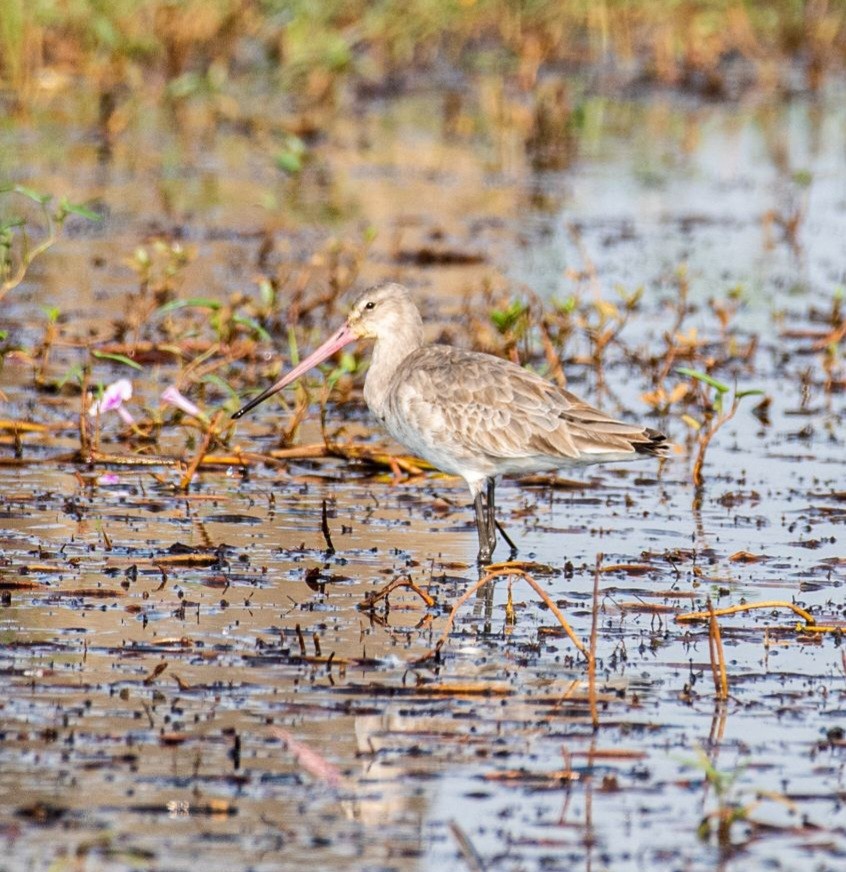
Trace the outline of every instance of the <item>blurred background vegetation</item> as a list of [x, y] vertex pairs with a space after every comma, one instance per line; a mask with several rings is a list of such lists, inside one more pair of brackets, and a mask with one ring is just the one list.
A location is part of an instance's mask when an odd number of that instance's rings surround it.
[[545, 69], [588, 71], [609, 85], [661, 85], [688, 89], [714, 97], [735, 96], [753, 87], [786, 92], [820, 88], [826, 76], [842, 67], [846, 42], [846, 0], [535, 0], [238, 0], [0, 0], [0, 88], [6, 108], [17, 112], [83, 81], [106, 105], [119, 98], [122, 89], [160, 88], [172, 99], [223, 88], [231, 79], [261, 71], [298, 105], [332, 105], [346, 83], [373, 95], [405, 89], [422, 77], [497, 71], [521, 88], [531, 89]]

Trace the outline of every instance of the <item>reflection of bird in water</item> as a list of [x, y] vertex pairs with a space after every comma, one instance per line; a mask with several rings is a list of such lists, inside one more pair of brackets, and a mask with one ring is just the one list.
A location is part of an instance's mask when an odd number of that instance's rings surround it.
[[530, 371], [491, 355], [444, 346], [424, 344], [422, 318], [407, 289], [393, 282], [374, 286], [358, 296], [343, 327], [284, 377], [240, 409], [233, 417], [238, 418], [352, 341], [371, 338], [376, 340], [363, 392], [369, 408], [393, 438], [440, 469], [463, 477], [474, 499], [479, 541], [478, 562], [489, 563], [496, 541], [494, 490], [496, 479], [505, 474], [547, 471], [609, 461], [622, 461], [662, 455], [668, 446], [664, 435], [653, 429], [618, 421]]

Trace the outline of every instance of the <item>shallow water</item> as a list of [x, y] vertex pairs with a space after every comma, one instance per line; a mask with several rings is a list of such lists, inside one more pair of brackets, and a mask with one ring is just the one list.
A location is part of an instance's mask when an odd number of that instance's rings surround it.
[[[579, 472], [584, 487], [549, 488], [506, 482], [498, 489], [500, 516], [534, 574], [584, 641], [590, 636], [595, 559], [602, 554], [597, 637], [600, 729], [590, 729], [585, 664], [526, 584], [515, 580], [511, 623], [506, 578], [464, 606], [438, 663], [415, 664], [437, 642], [451, 605], [477, 577], [475, 531], [463, 483], [433, 474], [404, 481], [343, 460], [294, 460], [286, 466], [202, 470], [186, 495], [175, 492], [176, 469], [87, 466], [50, 459], [75, 449], [79, 397], [35, 392], [30, 361], [18, 354], [3, 365], [4, 417], [72, 424], [59, 435], [24, 437], [24, 457], [43, 461], [3, 467], [1, 667], [8, 680], [0, 715], [0, 818], [8, 868], [283, 869], [305, 861], [323, 868], [401, 869], [472, 868], [474, 850], [490, 869], [838, 869], [846, 849], [842, 749], [844, 663], [839, 635], [800, 632], [791, 612], [766, 610], [721, 619], [731, 699], [714, 702], [706, 628], [675, 622], [678, 612], [767, 600], [796, 601], [826, 625], [843, 621], [843, 374], [839, 361], [826, 391], [822, 353], [810, 349], [843, 279], [844, 213], [843, 109], [836, 92], [821, 103], [702, 105], [663, 95], [612, 101], [589, 96], [554, 168], [534, 170], [517, 104], [494, 116], [484, 87], [462, 109], [463, 124], [445, 124], [438, 100], [427, 93], [363, 109], [328, 127], [301, 179], [285, 179], [273, 165], [273, 135], [249, 137], [225, 127], [200, 140], [201, 113], [174, 126], [139, 111], [104, 163], [86, 110], [2, 129], [6, 171], [32, 187], [99, 201], [108, 219], [97, 228], [80, 221], [4, 304], [3, 327], [21, 348], [41, 341], [46, 304], [63, 312], [49, 371], [58, 375], [76, 360], [80, 339], [110, 337], [139, 281], [124, 261], [156, 235], [180, 239], [198, 255], [178, 275], [177, 296], [227, 299], [235, 291], [254, 295], [261, 240], [273, 239], [269, 269], [319, 290], [335, 237], [362, 255], [360, 283], [391, 275], [414, 286], [438, 330], [467, 343], [461, 298], [490, 286], [497, 304], [527, 286], [544, 299], [618, 300], [616, 288], [645, 287], [643, 301], [607, 354], [602, 388], [580, 331], [567, 346], [570, 385], [610, 409], [666, 428], [682, 448], [667, 461]], [[713, 440], [700, 496], [690, 484], [689, 432], [677, 411], [653, 419], [640, 394], [652, 387], [632, 359], [645, 359], [673, 326], [678, 267], [686, 263], [693, 311], [680, 329], [716, 343], [721, 326], [706, 302], [738, 288], [739, 309], [729, 328], [739, 348], [756, 336], [757, 352], [728, 362], [716, 374], [772, 396], [768, 426], [752, 415], [753, 397]], [[94, 381], [132, 376], [137, 415], [177, 376], [171, 363], [147, 364], [142, 374], [99, 362]], [[239, 426], [235, 442], [248, 451], [272, 447], [282, 416], [268, 404]], [[368, 614], [363, 598], [403, 573], [430, 590], [436, 607], [403, 590]], [[721, 841], [698, 830], [703, 816], [733, 804], [748, 810]], [[370, 436], [360, 402], [329, 405], [329, 426]], [[182, 427], [165, 428], [157, 452], [194, 454]], [[479, 263], [413, 263], [423, 250], [471, 255]], [[117, 421], [103, 420], [103, 448], [125, 454]], [[271, 726], [281, 726], [317, 756], [315, 761], [286, 747]], [[321, 441], [316, 409], [298, 437], [304, 444]], [[328, 553], [320, 525], [323, 501], [336, 552]], [[794, 240], [778, 222], [802, 208]], [[708, 784], [702, 753], [725, 778]], [[370, 248], [356, 248], [370, 226], [379, 232]], [[261, 381], [269, 345], [251, 373]], [[225, 399], [209, 389], [208, 409]]]

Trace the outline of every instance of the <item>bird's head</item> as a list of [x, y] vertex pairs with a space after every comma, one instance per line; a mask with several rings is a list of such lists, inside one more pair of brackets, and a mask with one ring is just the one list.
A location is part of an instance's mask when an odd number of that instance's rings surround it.
[[388, 339], [404, 337], [410, 330], [416, 333], [422, 330], [422, 322], [416, 306], [408, 290], [400, 284], [387, 282], [372, 287], [359, 294], [351, 308], [345, 324], [356, 338]]
[[273, 385], [246, 404], [232, 416], [237, 419], [256, 406], [356, 339], [371, 338], [399, 344], [407, 348], [413, 348], [420, 343], [422, 335], [422, 322], [418, 311], [407, 289], [397, 283], [383, 283], [366, 290], [356, 298], [345, 322], [332, 336], [310, 355]]

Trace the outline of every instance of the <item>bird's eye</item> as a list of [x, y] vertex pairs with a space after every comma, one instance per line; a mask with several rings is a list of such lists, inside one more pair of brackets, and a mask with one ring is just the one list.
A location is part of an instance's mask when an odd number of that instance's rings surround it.
[[365, 311], [366, 310], [373, 310], [375, 307], [375, 303], [372, 301], [368, 301], [364, 306]]

